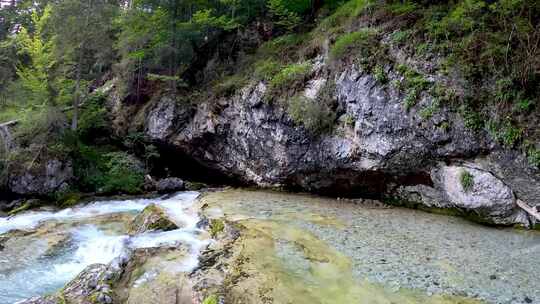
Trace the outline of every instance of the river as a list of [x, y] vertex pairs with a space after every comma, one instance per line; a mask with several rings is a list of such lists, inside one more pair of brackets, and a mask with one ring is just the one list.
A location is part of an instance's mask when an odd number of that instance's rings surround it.
[[[259, 278], [273, 282], [268, 295], [277, 303], [540, 303], [540, 234], [536, 231], [488, 227], [472, 223], [461, 218], [432, 214], [410, 209], [389, 207], [374, 201], [346, 201], [314, 196], [255, 190], [227, 189], [208, 193], [186, 192], [163, 198], [96, 202], [58, 211], [31, 211], [8, 218], [0, 218], [0, 234], [4, 234], [0, 254], [0, 304], [14, 303], [29, 297], [55, 292], [91, 263], [109, 263], [129, 250], [167, 245], [187, 246], [189, 254], [174, 262], [180, 271], [189, 272], [196, 268], [201, 251], [211, 242], [197, 226], [201, 215], [239, 223], [246, 229], [242, 241], [242, 251], [252, 265], [245, 272], [253, 272], [252, 279]], [[182, 228], [167, 232], [150, 232], [133, 236], [127, 235], [127, 226], [133, 217], [151, 203], [161, 206]], [[249, 282], [240, 280], [234, 288], [240, 289]]]

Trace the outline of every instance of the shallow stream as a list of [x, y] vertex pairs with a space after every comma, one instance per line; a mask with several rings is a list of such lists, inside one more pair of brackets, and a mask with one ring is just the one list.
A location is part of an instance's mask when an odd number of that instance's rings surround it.
[[[167, 198], [97, 202], [59, 211], [31, 211], [9, 218], [0, 218], [0, 304], [14, 303], [29, 297], [51, 293], [61, 288], [87, 266], [94, 263], [107, 263], [131, 249], [177, 244], [188, 248], [188, 256], [167, 261], [188, 272], [197, 266], [199, 254], [210, 241], [200, 237], [198, 207], [203, 204], [207, 215], [241, 223], [247, 230], [242, 250], [252, 265], [251, 271], [265, 280], [273, 280], [273, 303], [348, 303], [509, 303], [540, 303], [540, 233], [532, 231], [486, 227], [458, 218], [399, 208], [389, 208], [373, 202], [355, 202], [317, 197], [273, 192], [230, 189], [203, 194], [199, 202], [197, 192], [183, 192]], [[168, 232], [155, 232], [132, 236], [127, 235], [127, 226], [134, 216], [152, 202], [162, 206], [181, 228]]]

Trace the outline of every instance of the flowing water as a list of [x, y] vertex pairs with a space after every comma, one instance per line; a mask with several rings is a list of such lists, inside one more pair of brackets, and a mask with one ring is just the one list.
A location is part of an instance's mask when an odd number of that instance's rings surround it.
[[[143, 298], [153, 287], [152, 279], [160, 275], [155, 271], [164, 268], [187, 272], [196, 267], [201, 250], [209, 243], [197, 228], [199, 206], [205, 206], [204, 213], [211, 218], [222, 218], [239, 223], [245, 227], [240, 250], [244, 265], [238, 268], [248, 274], [248, 279], [270, 282], [274, 303], [316, 304], [383, 303], [428, 303], [447, 304], [487, 302], [511, 304], [540, 302], [540, 234], [536, 231], [527, 231], [480, 226], [459, 218], [432, 214], [401, 208], [388, 208], [370, 204], [360, 204], [312, 196], [248, 190], [226, 190], [204, 194], [200, 200], [198, 192], [183, 192], [169, 198], [98, 202], [56, 212], [29, 212], [10, 218], [0, 218], [0, 304], [12, 303], [33, 296], [46, 294], [58, 290], [87, 266], [94, 263], [107, 263], [131, 249], [153, 247], [165, 244], [179, 244], [187, 247], [188, 255], [155, 259], [134, 283], [133, 297]], [[150, 203], [159, 204], [183, 228], [167, 232], [152, 232], [134, 236], [127, 236], [127, 223]], [[239, 280], [231, 290], [246, 294], [254, 290], [249, 280]]]
[[[195, 226], [199, 220], [196, 211], [191, 207], [199, 194], [195, 192], [184, 192], [169, 198], [97, 202], [84, 206], [66, 209], [58, 212], [30, 212], [9, 218], [0, 218], [0, 234], [5, 233], [9, 237], [0, 250], [0, 304], [13, 303], [31, 297], [53, 292], [61, 288], [89, 265], [97, 263], [107, 264], [130, 249], [147, 248], [170, 244], [180, 243], [189, 247], [189, 256], [182, 261], [180, 267], [187, 272], [196, 266], [199, 252], [208, 242], [197, 237], [200, 231]], [[131, 237], [126, 234], [128, 223], [136, 214], [151, 203], [155, 203], [165, 209], [171, 218], [183, 228], [166, 232], [150, 232]]]

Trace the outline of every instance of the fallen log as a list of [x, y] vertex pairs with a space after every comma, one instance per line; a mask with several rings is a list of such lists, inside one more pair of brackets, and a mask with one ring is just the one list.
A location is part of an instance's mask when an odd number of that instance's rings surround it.
[[536, 220], [540, 222], [540, 212], [538, 212], [535, 208], [528, 205], [528, 204], [523, 201], [518, 199], [516, 202], [518, 206], [524, 210], [536, 219]]

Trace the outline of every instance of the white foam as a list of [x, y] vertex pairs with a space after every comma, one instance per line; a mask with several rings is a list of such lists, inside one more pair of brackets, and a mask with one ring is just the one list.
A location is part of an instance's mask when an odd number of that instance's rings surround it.
[[[22, 230], [33, 229], [43, 222], [54, 220], [58, 221], [67, 220], [77, 220], [109, 214], [140, 211], [150, 204], [155, 203], [162, 206], [176, 219], [180, 221], [185, 221], [184, 217], [186, 213], [182, 211], [184, 203], [188, 207], [192, 206], [194, 200], [198, 197], [199, 193], [190, 191], [180, 193], [168, 198], [125, 200], [104, 201], [96, 202], [80, 207], [69, 208], [56, 212], [47, 212], [43, 211], [39, 212], [30, 211], [11, 217], [6, 217], [0, 218], [0, 234], [13, 230], [18, 229]], [[193, 225], [195, 219], [186, 224]]]
[[78, 246], [72, 258], [67, 263], [55, 265], [55, 269], [56, 275], [71, 278], [79, 273], [89, 265], [96, 264], [107, 264], [117, 257], [126, 252], [126, 247], [128, 235], [116, 236], [107, 235], [96, 227], [92, 225], [88, 225], [77, 229], [73, 234], [73, 240]]
[[186, 257], [179, 261], [174, 270], [188, 272], [197, 267], [200, 252], [211, 241], [198, 238], [202, 231], [196, 228], [199, 218], [193, 204], [200, 193], [197, 192], [183, 192], [172, 196], [155, 199], [145, 199], [95, 202], [84, 206], [67, 209], [57, 212], [28, 212], [9, 218], [0, 218], [0, 234], [15, 229], [32, 229], [47, 221], [75, 221], [108, 214], [140, 211], [150, 204], [154, 203], [164, 208], [168, 215], [183, 228], [165, 232], [159, 231], [149, 232], [133, 236], [125, 235], [111, 235], [93, 225], [84, 225], [71, 229], [71, 243], [74, 247], [73, 251], [57, 260], [51, 259], [40, 266], [40, 279], [31, 278], [35, 268], [23, 269], [4, 278], [0, 278], [0, 284], [30, 280], [32, 284], [18, 284], [12, 288], [8, 286], [0, 290], [7, 295], [3, 297], [0, 293], [0, 301], [8, 299], [10, 303], [15, 299], [20, 299], [53, 291], [72, 279], [89, 265], [98, 263], [111, 265], [134, 249], [167, 246], [184, 246], [187, 251]]

